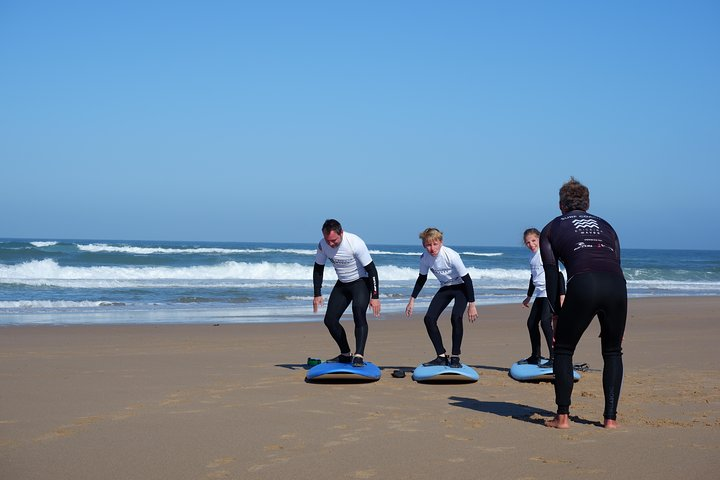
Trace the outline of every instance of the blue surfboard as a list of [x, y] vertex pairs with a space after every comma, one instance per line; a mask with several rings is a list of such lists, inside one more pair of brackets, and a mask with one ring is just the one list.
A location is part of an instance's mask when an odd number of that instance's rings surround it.
[[462, 363], [460, 368], [454, 368], [447, 366], [424, 366], [421, 364], [414, 369], [412, 379], [418, 382], [452, 382], [456, 383], [465, 382], [476, 382], [479, 378], [479, 374], [471, 367]]
[[[552, 364], [542, 363], [540, 365], [528, 364], [524, 360], [520, 360], [512, 365], [509, 373], [512, 378], [519, 381], [529, 381], [554, 380], [555, 377], [553, 371]], [[576, 382], [582, 377], [577, 371], [573, 371], [573, 377]]]
[[351, 364], [335, 362], [324, 362], [313, 367], [306, 373], [306, 381], [322, 381], [347, 380], [361, 382], [377, 381], [381, 376], [381, 371], [376, 365], [370, 362], [365, 362], [363, 367], [352, 366]]

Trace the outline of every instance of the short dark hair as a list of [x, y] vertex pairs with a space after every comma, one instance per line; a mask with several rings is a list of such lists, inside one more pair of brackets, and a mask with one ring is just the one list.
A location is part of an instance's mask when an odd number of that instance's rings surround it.
[[560, 202], [560, 206], [567, 211], [578, 210], [587, 211], [589, 207], [589, 189], [573, 177], [571, 177], [569, 181], [562, 185], [559, 191]]
[[343, 234], [343, 230], [340, 222], [334, 219], [327, 219], [324, 223], [322, 227], [322, 232], [326, 235], [333, 231], [339, 235]]

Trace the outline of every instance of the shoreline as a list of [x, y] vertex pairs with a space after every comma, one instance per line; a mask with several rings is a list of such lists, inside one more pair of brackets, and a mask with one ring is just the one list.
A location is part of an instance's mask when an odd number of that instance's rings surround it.
[[[57, 316], [72, 318], [72, 316], [102, 318], [119, 316], [123, 318], [127, 317], [170, 318], [181, 316], [207, 319], [203, 321], [188, 321], [156, 320], [138, 321], [134, 320], [118, 321], [103, 321], [99, 323], [76, 321], [70, 321], [55, 323], [51, 321], [28, 323], [0, 323], [0, 329], [16, 327], [22, 328], [33, 327], [102, 326], [121, 326], [162, 325], [172, 326], [185, 325], [204, 325], [213, 324], [232, 325], [259, 324], [266, 325], [300, 323], [313, 323], [322, 322], [324, 311], [316, 314], [309, 313], [273, 315], [232, 315], [231, 311], [243, 310], [234, 306], [233, 308], [208, 308], [186, 309], [179, 308], [152, 310], [133, 310], [124, 312], [102, 311], [93, 311], [18, 313], [4, 313], [0, 310], [0, 317], [31, 318], [50, 318]], [[684, 296], [629, 297], [629, 304], [636, 302], [643, 303], [648, 301], [672, 303], [706, 299], [720, 299], [720, 295], [692, 295]], [[368, 313], [368, 321], [379, 321], [405, 319], [403, 306], [395, 305], [390, 312], [384, 311], [380, 319], [373, 319], [370, 311]], [[520, 304], [524, 297], [518, 297], [518, 302], [506, 303], [477, 304], [478, 310], [496, 307], [511, 307]], [[416, 312], [425, 312], [428, 302], [416, 305]], [[257, 320], [223, 322], [223, 320], [232, 318], [253, 319]], [[349, 309], [343, 316], [343, 322], [352, 318]], [[306, 310], [312, 310], [309, 303]], [[271, 317], [276, 320], [264, 320]]]
[[[591, 366], [574, 388], [570, 430], [560, 431], [542, 425], [555, 411], [552, 383], [520, 383], [507, 376], [509, 365], [528, 354], [527, 309], [509, 304], [478, 307], [479, 318], [473, 325], [466, 322], [462, 359], [477, 370], [481, 379], [474, 384], [428, 385], [391, 377], [392, 369], [411, 369], [434, 356], [419, 310], [410, 320], [396, 313], [379, 320], [371, 318], [366, 358], [382, 368], [382, 379], [369, 384], [309, 384], [304, 381], [307, 357], [328, 358], [337, 350], [321, 321], [281, 323], [68, 325], [2, 326], [0, 335], [0, 473], [7, 479], [176, 478], [394, 478], [431, 479], [439, 476], [509, 478], [712, 478], [720, 467], [720, 366], [716, 351], [720, 336], [720, 297], [661, 297], [630, 299], [624, 349], [625, 375], [619, 406], [620, 429], [610, 432], [602, 429], [602, 363], [596, 320], [579, 343], [573, 362]], [[449, 338], [449, 322], [444, 314], [439, 324], [446, 342]], [[352, 339], [352, 320], [342, 322]]]

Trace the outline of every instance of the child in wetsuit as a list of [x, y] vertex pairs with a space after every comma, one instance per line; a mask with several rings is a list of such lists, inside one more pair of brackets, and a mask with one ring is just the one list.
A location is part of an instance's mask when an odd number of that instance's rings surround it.
[[[530, 262], [531, 275], [526, 298], [522, 301], [523, 306], [528, 307], [534, 293], [536, 297], [527, 320], [527, 327], [529, 332], [531, 345], [531, 355], [523, 362], [536, 365], [542, 363], [540, 329], [541, 327], [548, 347], [549, 360], [547, 366], [552, 366], [553, 354], [553, 337], [552, 312], [547, 297], [545, 285], [545, 276], [539, 247], [540, 231], [535, 228], [528, 228], [523, 235], [523, 240], [526, 247], [531, 251]], [[564, 298], [564, 277], [560, 281], [562, 290], [560, 299], [561, 305]]]
[[[406, 308], [406, 315], [410, 316], [413, 310], [414, 302], [426, 282], [428, 271], [432, 271], [442, 286], [434, 295], [424, 319], [426, 329], [436, 351], [437, 357], [422, 365], [429, 366], [449, 366], [455, 368], [461, 368], [460, 356], [463, 333], [463, 316], [466, 306], [468, 314], [469, 321], [474, 322], [478, 316], [475, 304], [474, 290], [471, 277], [457, 252], [443, 245], [443, 233], [435, 228], [426, 228], [419, 236], [426, 251], [422, 255], [420, 261], [420, 272]], [[451, 316], [452, 334], [452, 344], [451, 357], [447, 355], [437, 323], [444, 309], [454, 300]]]

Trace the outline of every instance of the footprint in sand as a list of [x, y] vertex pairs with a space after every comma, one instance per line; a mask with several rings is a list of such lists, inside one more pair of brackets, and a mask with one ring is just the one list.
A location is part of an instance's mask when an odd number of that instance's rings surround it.
[[529, 459], [534, 461], [538, 461], [547, 464], [572, 464], [572, 462], [568, 460], [556, 459], [549, 459], [541, 457], [530, 457]]
[[514, 452], [517, 448], [513, 446], [508, 446], [510, 447], [475, 447], [479, 450], [486, 453], [505, 453]]
[[81, 417], [77, 419], [71, 424], [62, 426], [51, 432], [39, 436], [35, 438], [35, 442], [41, 442], [72, 436], [78, 433], [85, 428], [93, 424], [103, 420], [107, 417], [101, 416], [90, 416], [88, 417]]
[[419, 428], [415, 428], [414, 426], [419, 424], [420, 422], [414, 419], [409, 419], [405, 420], [393, 420], [388, 422], [387, 428], [391, 430], [403, 432], [415, 432], [419, 431]]
[[327, 448], [332, 447], [341, 446], [348, 443], [352, 443], [360, 441], [359, 437], [350, 436], [353, 434], [347, 434], [342, 436], [340, 440], [331, 441], [323, 443], [323, 447]]
[[217, 471], [208, 473], [206, 476], [207, 479], [211, 480], [227, 478], [230, 478], [231, 474], [229, 471], [221, 470], [222, 471]]
[[222, 457], [213, 460], [205, 466], [210, 469], [214, 469], [237, 462], [235, 457]]
[[211, 479], [216, 479], [229, 478], [232, 474], [227, 470], [221, 468], [232, 464], [236, 462], [236, 457], [222, 457], [213, 460], [205, 466], [206, 468], [215, 470], [206, 474], [206, 478]]
[[364, 479], [371, 478], [375, 477], [377, 475], [377, 471], [373, 470], [360, 470], [362, 471], [358, 471], [354, 472], [354, 478], [360, 478]]
[[290, 457], [277, 457], [271, 459], [271, 463], [254, 465], [247, 469], [249, 472], [256, 473], [262, 470], [275, 464], [286, 463], [290, 461]]

